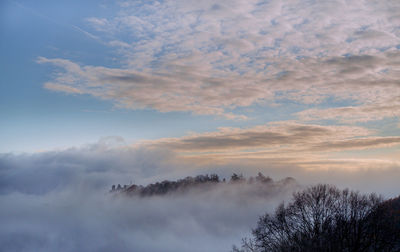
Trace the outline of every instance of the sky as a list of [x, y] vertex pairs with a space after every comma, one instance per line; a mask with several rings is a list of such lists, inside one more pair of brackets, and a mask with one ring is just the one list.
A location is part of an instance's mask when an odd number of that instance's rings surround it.
[[[220, 202], [221, 191], [207, 192], [174, 198], [127, 202], [108, 198], [107, 192], [112, 184], [146, 183], [214, 172], [227, 179], [234, 171], [251, 177], [260, 171], [276, 180], [293, 176], [300, 185], [327, 183], [364, 192], [375, 192], [387, 197], [397, 196], [400, 191], [400, 13], [400, 0], [338, 0], [324, 1], [302, 0], [193, 0], [99, 1], [3, 0], [0, 5], [0, 212], [0, 237], [0, 245], [11, 250], [70, 251], [108, 251], [119, 243], [118, 251], [168, 251], [158, 245], [167, 243], [169, 251], [185, 251], [199, 236], [198, 244], [211, 244], [207, 251], [218, 251], [231, 245], [266, 209], [272, 209], [289, 194], [279, 192], [266, 203], [256, 198], [243, 201], [250, 193], [246, 188], [231, 192], [226, 200]], [[143, 223], [135, 228], [134, 223], [161, 216], [172, 219], [163, 227], [153, 223]], [[231, 224], [232, 219], [223, 217], [230, 207], [238, 210], [232, 215], [239, 223]], [[207, 236], [216, 221], [224, 231]], [[151, 235], [155, 231], [160, 235], [156, 243]], [[213, 199], [202, 206], [203, 199]], [[98, 232], [106, 227], [111, 227], [107, 232]], [[117, 239], [109, 233], [118, 232]], [[189, 236], [179, 243], [189, 231]]]
[[8, 0], [1, 3], [0, 44], [2, 74], [0, 98], [1, 113], [0, 152], [17, 155], [66, 150], [70, 148], [83, 148], [90, 143], [105, 142], [117, 148], [160, 148], [173, 153], [181, 160], [190, 160], [194, 162], [231, 162], [237, 159], [320, 169], [399, 168], [400, 116], [400, 21], [398, 1], [145, 1], [39, 1], [33, 2]]

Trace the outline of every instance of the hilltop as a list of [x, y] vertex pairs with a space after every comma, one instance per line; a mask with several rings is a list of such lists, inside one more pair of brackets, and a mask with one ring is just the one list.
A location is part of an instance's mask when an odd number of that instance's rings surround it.
[[194, 189], [207, 188], [211, 188], [217, 185], [222, 185], [226, 184], [233, 185], [244, 185], [242, 184], [273, 188], [271, 187], [294, 186], [298, 184], [295, 179], [290, 177], [277, 181], [275, 181], [271, 178], [260, 173], [255, 177], [246, 178], [241, 174], [233, 173], [229, 180], [224, 178], [222, 179], [216, 174], [212, 174], [198, 175], [194, 177], [189, 176], [175, 181], [166, 180], [159, 182], [149, 184], [145, 186], [133, 184], [121, 186], [120, 184], [116, 185], [113, 185], [110, 191], [112, 193], [121, 193], [129, 195], [149, 196], [158, 195], [163, 195], [173, 193], [183, 193]]

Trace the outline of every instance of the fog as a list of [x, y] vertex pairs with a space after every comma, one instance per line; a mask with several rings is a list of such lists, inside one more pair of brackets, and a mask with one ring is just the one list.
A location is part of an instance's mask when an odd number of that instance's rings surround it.
[[247, 235], [256, 222], [259, 215], [272, 210], [284, 199], [288, 199], [292, 191], [298, 188], [295, 184], [282, 184], [278, 186], [266, 186], [262, 187], [245, 183], [230, 184], [225, 182], [219, 184], [196, 188], [187, 192], [173, 193], [162, 196], [141, 197], [137, 196], [130, 197], [122, 194], [66, 187], [62, 190], [40, 194], [25, 194], [18, 192], [3, 194], [0, 198], [1, 203], [0, 220], [2, 224], [0, 230], [0, 247], [6, 251], [228, 251], [233, 244], [238, 244], [243, 236]]
[[[81, 148], [31, 154], [0, 154], [0, 247], [5, 251], [215, 251], [230, 251], [232, 244], [240, 244], [241, 238], [247, 236], [261, 214], [272, 211], [279, 203], [290, 200], [292, 192], [309, 184], [324, 182], [367, 192], [375, 189], [386, 196], [400, 192], [395, 179], [398, 175], [398, 169], [370, 170], [347, 172], [343, 171], [307, 170], [286, 164], [241, 162], [213, 165], [193, 165], [183, 162], [167, 151], [141, 148], [106, 148], [100, 145], [92, 145]], [[234, 172], [242, 173], [247, 177], [256, 175], [258, 170], [278, 181], [288, 176], [294, 177], [300, 185], [282, 183], [277, 186], [267, 186], [261, 187], [256, 185], [223, 183], [213, 186], [204, 186], [183, 192], [151, 197], [126, 196], [109, 192], [112, 184], [145, 184], [166, 179], [178, 179], [186, 176], [209, 173], [216, 173], [227, 179]]]

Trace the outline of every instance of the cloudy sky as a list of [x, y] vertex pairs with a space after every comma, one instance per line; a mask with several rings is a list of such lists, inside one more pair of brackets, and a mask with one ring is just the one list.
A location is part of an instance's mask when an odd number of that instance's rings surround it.
[[[368, 192], [375, 191], [387, 197], [398, 195], [400, 191], [400, 17], [400, 0], [341, 0], [323, 1], [301, 0], [219, 0], [99, 1], [3, 0], [0, 5], [0, 216], [3, 225], [0, 229], [0, 244], [16, 250], [28, 250], [26, 244], [41, 250], [109, 250], [124, 240], [121, 250], [167, 251], [151, 241], [151, 234], [155, 229], [162, 233], [173, 229], [171, 236], [163, 234], [159, 241], [169, 243], [171, 251], [186, 251], [195, 238], [209, 233], [211, 223], [221, 219], [220, 227], [227, 229], [197, 242], [215, 244], [216, 251], [231, 245], [241, 231], [248, 230], [265, 205], [258, 203], [248, 210], [242, 203], [231, 203], [237, 191], [221, 203], [216, 197], [221, 194], [200, 193], [197, 199], [213, 198], [210, 204], [200, 207], [191, 196], [166, 201], [142, 202], [143, 206], [132, 213], [125, 212], [133, 207], [114, 200], [111, 207], [106, 193], [111, 184], [145, 183], [211, 172], [227, 177], [234, 171], [253, 176], [259, 171], [276, 179], [295, 177], [302, 185], [323, 182]], [[162, 227], [146, 224], [150, 231], [139, 231], [122, 220], [131, 218], [134, 224], [146, 216], [173, 216], [170, 223]], [[225, 205], [241, 210], [232, 216], [240, 222], [232, 227], [231, 220], [222, 218], [228, 209]], [[122, 232], [115, 240], [106, 232], [97, 232], [102, 227], [110, 227], [109, 232]], [[132, 247], [125, 231], [133, 233], [139, 243]], [[192, 235], [177, 249], [181, 236], [188, 232]], [[166, 212], [146, 211], [159, 206], [167, 207]], [[187, 211], [184, 219], [177, 218], [176, 211]], [[105, 239], [103, 244], [85, 243], [83, 239], [97, 241]], [[193, 223], [193, 229], [182, 228], [182, 223]], [[103, 209], [96, 215], [88, 214], [98, 209]], [[236, 195], [247, 195], [245, 188]], [[83, 198], [93, 199], [82, 205]], [[181, 202], [185, 207], [176, 208]]]
[[188, 161], [192, 164], [242, 162], [262, 162], [274, 165], [312, 169], [394, 169], [400, 166], [400, 3], [394, 0], [376, 1], [260, 1], [256, 0], [214, 1], [74, 1], [56, 2], [43, 0], [34, 2], [8, 0], [1, 3], [0, 44], [2, 73], [0, 99], [1, 111], [0, 152], [18, 155], [67, 150], [101, 142], [117, 148], [156, 149], [171, 153], [177, 162]]

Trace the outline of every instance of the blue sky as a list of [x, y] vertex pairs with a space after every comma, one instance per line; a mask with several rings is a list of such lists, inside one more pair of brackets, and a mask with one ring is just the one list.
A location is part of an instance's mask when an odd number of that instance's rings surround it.
[[[59, 147], [68, 147], [93, 142], [104, 136], [122, 135], [128, 139], [150, 138], [160, 136], [161, 132], [170, 135], [179, 135], [178, 131], [186, 130], [173, 122], [184, 120], [190, 123], [186, 118], [191, 116], [171, 113], [167, 115], [152, 110], [140, 111], [135, 111], [123, 109], [115, 109], [111, 103], [97, 100], [87, 95], [83, 96], [70, 96], [52, 92], [42, 88], [43, 84], [52, 74], [52, 66], [43, 66], [36, 63], [37, 56], [43, 55], [52, 57], [63, 56], [87, 63], [114, 66], [112, 50], [72, 26], [85, 25], [84, 19], [88, 14], [102, 13], [102, 8], [96, 3], [85, 3], [89, 6], [81, 6], [81, 3], [55, 4], [50, 1], [43, 1], [37, 4], [9, 1], [3, 4], [2, 37], [7, 38], [1, 42], [1, 50], [2, 56], [1, 65], [3, 72], [1, 89], [2, 137], [1, 152], [18, 151], [25, 151], [32, 152]], [[151, 130], [147, 126], [154, 124]], [[98, 10], [90, 12], [93, 8]]]
[[88, 95], [68, 95], [52, 92], [42, 87], [55, 70], [50, 66], [39, 65], [36, 61], [39, 56], [54, 57], [63, 57], [87, 64], [111, 67], [121, 67], [121, 62], [112, 58], [121, 56], [103, 42], [84, 33], [88, 27], [87, 17], [96, 16], [112, 16], [113, 5], [103, 6], [97, 2], [85, 2], [83, 7], [80, 1], [57, 4], [51, 1], [41, 1], [34, 4], [21, 1], [6, 1], [3, 5], [2, 37], [9, 38], [1, 42], [2, 57], [1, 66], [3, 70], [1, 95], [3, 124], [1, 152], [31, 152], [47, 150], [53, 148], [63, 148], [97, 141], [100, 137], [121, 135], [128, 140], [149, 139], [160, 137], [179, 136], [191, 131], [210, 131], [222, 125], [244, 126], [250, 124], [263, 123], [272, 119], [284, 118], [287, 108], [278, 108], [271, 112], [257, 106], [251, 108], [257, 116], [252, 122], [229, 121], [221, 117], [209, 116], [194, 117], [190, 112], [171, 113], [161, 113], [153, 109], [135, 110], [115, 108], [111, 102], [98, 100]]
[[[0, 153], [32, 153], [81, 147], [112, 137], [123, 139], [124, 147], [167, 148], [179, 157], [216, 160], [231, 160], [232, 156], [268, 160], [285, 157], [296, 159], [295, 164], [323, 163], [333, 167], [346, 161], [337, 158], [339, 152], [356, 151], [361, 167], [370, 161], [397, 167], [400, 141], [399, 116], [400, 107], [399, 70], [400, 20], [396, 12], [400, 7], [396, 1], [367, 2], [259, 1], [93, 1], [37, 2], [8, 0], [2, 3], [0, 32], [2, 39], [0, 43], [2, 77], [0, 91], [1, 137]], [[303, 153], [301, 158], [294, 152]]]

